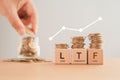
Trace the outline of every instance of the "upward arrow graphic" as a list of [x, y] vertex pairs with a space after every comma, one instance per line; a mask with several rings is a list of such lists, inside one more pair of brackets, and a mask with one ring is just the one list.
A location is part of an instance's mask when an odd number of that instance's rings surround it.
[[98, 22], [102, 20], [102, 17], [98, 17], [97, 19], [89, 24], [82, 28], [77, 29], [73, 28], [71, 28], [64, 26], [57, 32], [52, 36], [48, 38], [51, 42], [53, 39], [54, 38], [63, 31], [65, 30], [76, 31], [80, 32], [81, 33], [85, 30]]

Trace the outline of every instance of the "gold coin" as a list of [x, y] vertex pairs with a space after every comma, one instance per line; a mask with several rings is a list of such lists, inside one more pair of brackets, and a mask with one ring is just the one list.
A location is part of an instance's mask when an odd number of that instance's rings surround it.
[[69, 48], [68, 44], [56, 44], [56, 48], [63, 49], [65, 49]]
[[77, 48], [84, 48], [84, 45], [86, 44], [75, 44], [77, 45], [72, 45], [71, 47], [72, 49]]
[[102, 47], [102, 43], [103, 43], [101, 34], [99, 33], [93, 33], [88, 35], [90, 42], [91, 40], [90, 47], [90, 48], [94, 48], [99, 49]]

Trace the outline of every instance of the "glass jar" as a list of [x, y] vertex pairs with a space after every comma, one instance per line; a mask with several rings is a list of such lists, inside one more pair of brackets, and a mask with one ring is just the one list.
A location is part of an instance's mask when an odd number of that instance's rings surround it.
[[40, 51], [39, 42], [39, 38], [38, 37], [28, 36], [27, 37], [23, 37], [20, 42], [19, 49], [18, 53], [19, 52], [18, 56], [19, 55], [18, 57], [21, 58], [38, 58], [40, 55]]

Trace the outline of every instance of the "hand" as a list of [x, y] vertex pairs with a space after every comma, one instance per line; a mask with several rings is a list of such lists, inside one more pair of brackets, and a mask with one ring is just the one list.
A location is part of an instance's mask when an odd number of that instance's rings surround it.
[[33, 5], [32, 1], [30, 0], [0, 0], [0, 14], [6, 17], [11, 24], [21, 36], [22, 35], [26, 32], [26, 27], [29, 27], [27, 26], [32, 25], [31, 29], [34, 34], [37, 33], [37, 14], [34, 6]]

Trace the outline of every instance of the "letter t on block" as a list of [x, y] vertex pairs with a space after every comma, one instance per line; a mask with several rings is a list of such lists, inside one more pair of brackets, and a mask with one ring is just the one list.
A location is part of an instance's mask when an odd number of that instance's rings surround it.
[[87, 64], [87, 50], [85, 49], [73, 49], [71, 50], [72, 54], [72, 64]]
[[55, 63], [58, 64], [69, 64], [70, 62], [70, 53], [69, 49], [56, 49], [55, 54]]

